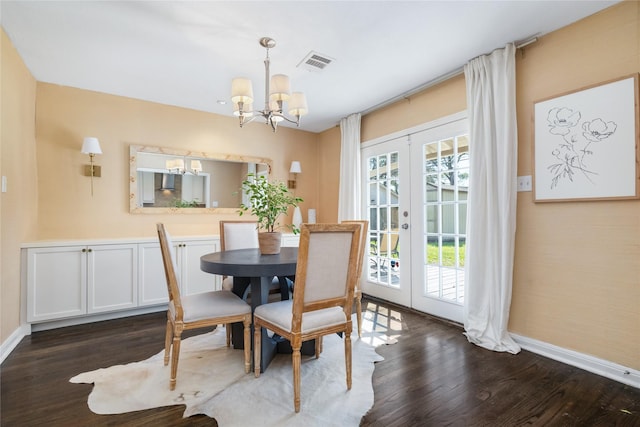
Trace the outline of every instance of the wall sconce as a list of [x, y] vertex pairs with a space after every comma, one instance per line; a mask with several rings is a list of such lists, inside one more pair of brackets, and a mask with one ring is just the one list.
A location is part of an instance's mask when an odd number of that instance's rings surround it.
[[302, 172], [301, 171], [301, 166], [299, 161], [292, 161], [289, 173], [294, 175], [294, 176], [293, 180], [288, 180], [288, 188], [291, 189], [295, 189], [296, 187], [297, 174]]
[[101, 167], [94, 164], [94, 156], [97, 154], [102, 154], [98, 138], [93, 137], [84, 137], [83, 144], [81, 149], [81, 153], [85, 154], [89, 154], [90, 158], [90, 165], [85, 165], [85, 176], [91, 176], [91, 194], [93, 197], [93, 177], [101, 177]]

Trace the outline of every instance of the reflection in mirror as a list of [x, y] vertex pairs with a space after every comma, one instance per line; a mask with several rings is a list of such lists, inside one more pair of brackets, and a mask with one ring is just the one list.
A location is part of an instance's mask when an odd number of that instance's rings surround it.
[[131, 145], [130, 150], [130, 213], [164, 213], [169, 212], [192, 213], [221, 212], [225, 209], [235, 211], [242, 202], [241, 183], [249, 173], [268, 176], [270, 169], [271, 160], [263, 158], [206, 153], [153, 147]]

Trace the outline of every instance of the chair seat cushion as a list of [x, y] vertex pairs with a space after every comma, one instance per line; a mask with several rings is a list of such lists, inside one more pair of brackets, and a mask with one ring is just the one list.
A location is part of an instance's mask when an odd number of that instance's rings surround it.
[[[184, 313], [183, 322], [192, 322], [210, 318], [243, 315], [251, 312], [251, 307], [243, 300], [231, 292], [222, 290], [224, 291], [213, 291], [185, 296], [181, 298]], [[175, 308], [172, 301], [168, 306], [171, 314], [175, 319]]]
[[[342, 307], [331, 307], [329, 308], [303, 313], [302, 320], [302, 334], [310, 333], [327, 327], [344, 324], [347, 320]], [[277, 302], [261, 305], [256, 308], [253, 315], [276, 325], [286, 331], [291, 331], [293, 300], [285, 300]]]

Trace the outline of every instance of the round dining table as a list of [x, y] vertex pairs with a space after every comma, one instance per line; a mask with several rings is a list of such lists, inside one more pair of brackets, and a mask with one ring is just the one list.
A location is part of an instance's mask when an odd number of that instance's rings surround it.
[[[250, 287], [251, 296], [250, 301], [253, 312], [257, 306], [268, 303], [269, 290], [274, 277], [278, 277], [280, 281], [295, 277], [297, 263], [298, 247], [282, 247], [279, 254], [263, 255], [258, 248], [231, 250], [206, 254], [201, 257], [200, 262], [201, 270], [209, 273], [233, 277], [233, 292], [242, 298], [246, 297], [246, 288]], [[265, 371], [268, 365], [280, 348], [290, 348], [288, 342], [284, 342], [278, 337], [269, 337], [263, 328], [261, 344], [261, 372]], [[234, 325], [232, 336], [234, 348], [243, 348], [242, 333], [242, 324]], [[288, 292], [283, 298], [289, 298]]]

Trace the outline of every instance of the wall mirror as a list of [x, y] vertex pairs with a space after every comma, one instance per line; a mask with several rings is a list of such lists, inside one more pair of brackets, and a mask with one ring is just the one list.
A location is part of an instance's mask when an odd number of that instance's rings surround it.
[[242, 182], [249, 173], [268, 176], [272, 163], [270, 159], [246, 156], [218, 154], [148, 146], [130, 145], [130, 213], [224, 213], [235, 212], [243, 201], [243, 195], [240, 190]]

